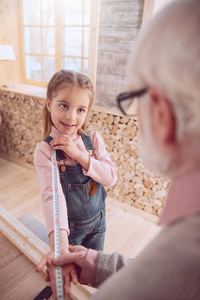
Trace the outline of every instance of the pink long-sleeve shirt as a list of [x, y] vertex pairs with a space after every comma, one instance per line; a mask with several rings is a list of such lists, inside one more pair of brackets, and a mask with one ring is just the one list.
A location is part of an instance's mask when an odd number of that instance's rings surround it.
[[[116, 183], [117, 177], [117, 170], [115, 166], [111, 161], [109, 153], [106, 150], [105, 145], [99, 133], [95, 130], [91, 130], [89, 134], [95, 148], [94, 152], [95, 158], [91, 157], [89, 152], [86, 149], [83, 141], [80, 135], [79, 136], [76, 132], [71, 135], [61, 135], [63, 136], [70, 137], [77, 147], [84, 152], [88, 153], [89, 159], [89, 169], [87, 170], [83, 169], [84, 175], [91, 177], [94, 181], [98, 182], [104, 186], [112, 186]], [[40, 184], [40, 190], [43, 206], [43, 211], [47, 228], [49, 235], [54, 229], [53, 208], [52, 173], [51, 148], [46, 142], [42, 141], [42, 142], [37, 144], [34, 154], [34, 164], [36, 168]], [[67, 230], [69, 234], [66, 202], [61, 185], [60, 180], [58, 180], [58, 192], [59, 214], [60, 229]], [[57, 137], [61, 136], [60, 132], [53, 126], [50, 135], [53, 139]], [[66, 155], [65, 164], [68, 165], [75, 165], [78, 163]], [[57, 169], [57, 178], [59, 179], [59, 172]]]

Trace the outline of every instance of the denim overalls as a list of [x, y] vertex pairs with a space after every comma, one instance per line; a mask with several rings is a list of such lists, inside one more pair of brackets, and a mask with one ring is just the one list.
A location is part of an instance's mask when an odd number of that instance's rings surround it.
[[[103, 250], [106, 229], [105, 212], [105, 199], [107, 195], [104, 188], [100, 183], [96, 182], [90, 177], [83, 174], [82, 167], [78, 162], [76, 166], [65, 165], [64, 163], [65, 157], [62, 150], [56, 150], [57, 160], [64, 162], [58, 165], [59, 171], [60, 179], [67, 206], [69, 227], [70, 231], [69, 242], [72, 245], [80, 245], [97, 250]], [[84, 143], [87, 151], [91, 151], [95, 149], [89, 135], [81, 134]], [[49, 135], [44, 141], [49, 144], [52, 139]]]

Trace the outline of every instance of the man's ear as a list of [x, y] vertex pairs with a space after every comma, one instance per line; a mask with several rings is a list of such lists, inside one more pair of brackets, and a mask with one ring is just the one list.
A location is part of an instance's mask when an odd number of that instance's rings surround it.
[[150, 87], [152, 88], [149, 88], [148, 92], [150, 99], [150, 106], [152, 125], [152, 129], [154, 133], [154, 135], [159, 143], [164, 144], [170, 144], [175, 142], [175, 120], [171, 104], [170, 103], [164, 95], [154, 87]]
[[49, 112], [51, 112], [51, 103], [47, 97], [46, 101], [46, 105]]

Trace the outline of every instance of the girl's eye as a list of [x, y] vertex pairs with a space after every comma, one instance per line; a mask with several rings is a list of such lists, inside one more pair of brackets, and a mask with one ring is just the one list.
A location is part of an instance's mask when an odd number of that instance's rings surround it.
[[79, 113], [84, 113], [85, 111], [85, 110], [81, 108], [79, 109], [78, 110]]
[[67, 109], [69, 107], [65, 104], [62, 104], [59, 106], [63, 109]]

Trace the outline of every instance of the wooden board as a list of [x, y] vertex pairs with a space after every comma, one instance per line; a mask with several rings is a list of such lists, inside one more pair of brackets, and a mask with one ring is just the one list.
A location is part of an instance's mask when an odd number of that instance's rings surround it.
[[[48, 285], [45, 280], [43, 273], [38, 274], [35, 270], [35, 265], [12, 243], [0, 232], [0, 291], [0, 300], [11, 300], [15, 299], [26, 300], [30, 300], [34, 298]], [[54, 299], [52, 297], [48, 299]]]
[[[40, 239], [32, 232], [14, 217], [9, 213], [2, 207], [0, 205], [0, 229], [3, 234], [22, 252], [36, 265], [41, 259], [50, 249], [50, 247]], [[85, 287], [79, 284], [75, 285], [72, 284], [72, 295], [69, 297], [74, 300], [86, 300], [90, 298], [91, 292]], [[34, 270], [35, 276], [38, 274]], [[19, 297], [14, 299], [23, 299]], [[17, 272], [14, 269], [13, 272]], [[9, 300], [9, 298], [5, 299]]]

